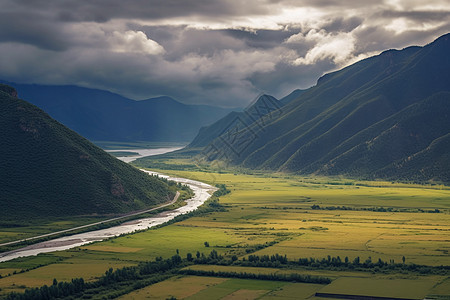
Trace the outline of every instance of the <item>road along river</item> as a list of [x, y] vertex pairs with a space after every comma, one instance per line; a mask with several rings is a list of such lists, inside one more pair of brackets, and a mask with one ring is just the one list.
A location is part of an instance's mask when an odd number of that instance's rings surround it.
[[185, 205], [174, 210], [163, 212], [152, 217], [135, 220], [116, 226], [110, 228], [92, 231], [58, 238], [43, 242], [38, 243], [8, 252], [0, 253], [0, 262], [11, 260], [15, 258], [37, 255], [37, 254], [64, 250], [76, 247], [97, 241], [99, 241], [123, 234], [131, 233], [135, 231], [146, 229], [158, 225], [162, 224], [174, 218], [179, 215], [187, 213], [196, 209], [205, 202], [216, 189], [215, 187], [198, 181], [182, 178], [171, 177], [151, 171], [141, 170], [151, 175], [157, 175], [189, 186], [195, 193], [194, 197], [186, 201]]

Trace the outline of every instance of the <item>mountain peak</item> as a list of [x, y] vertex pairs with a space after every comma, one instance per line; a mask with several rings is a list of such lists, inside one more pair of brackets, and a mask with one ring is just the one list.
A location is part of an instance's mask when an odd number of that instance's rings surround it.
[[255, 100], [250, 103], [244, 110], [245, 111], [249, 111], [255, 108], [255, 107], [262, 106], [270, 108], [279, 108], [281, 105], [278, 100], [274, 97], [270, 95], [264, 94], [260, 96]]

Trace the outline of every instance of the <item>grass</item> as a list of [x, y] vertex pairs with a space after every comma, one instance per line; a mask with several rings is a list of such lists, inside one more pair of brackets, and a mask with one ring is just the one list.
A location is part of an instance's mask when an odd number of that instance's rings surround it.
[[133, 292], [118, 299], [141, 299], [145, 298], [156, 299], [166, 299], [172, 296], [178, 299], [182, 299], [196, 294], [203, 290], [207, 289], [224, 282], [230, 279], [218, 278], [208, 278], [193, 276], [187, 276], [185, 277], [177, 276], [167, 280], [147, 287]]
[[[177, 248], [183, 257], [189, 252], [194, 254], [198, 251], [210, 252], [213, 248], [222, 254], [225, 250], [227, 245], [239, 242], [240, 238], [217, 228], [202, 228], [174, 225], [161, 228], [157, 230], [149, 230], [138, 234], [125, 236], [106, 242], [86, 246], [82, 248], [95, 252], [115, 252], [117, 257], [129, 260], [140, 261], [153, 259], [161, 256], [166, 258], [175, 254]], [[206, 248], [203, 243], [207, 240], [210, 244], [210, 248]], [[128, 251], [122, 252], [124, 248]]]
[[[42, 278], [67, 278], [64, 267], [77, 268], [76, 277], [94, 278], [112, 266], [132, 265], [159, 257], [168, 258], [175, 254], [177, 249], [183, 258], [188, 253], [195, 255], [197, 251], [207, 254], [213, 249], [227, 257], [235, 255], [242, 259], [247, 257], [250, 253], [258, 255], [279, 253], [291, 259], [310, 257], [322, 258], [332, 256], [348, 257], [352, 261], [357, 255], [363, 261], [369, 257], [375, 262], [379, 257], [385, 261], [393, 259], [399, 264], [405, 255], [406, 264], [412, 263], [428, 265], [450, 265], [448, 233], [449, 229], [450, 190], [437, 186], [413, 186], [382, 183], [347, 184], [346, 180], [341, 180], [342, 184], [336, 184], [336, 179], [329, 185], [330, 179], [323, 180], [278, 174], [271, 176], [264, 174], [249, 175], [234, 173], [216, 173], [172, 170], [173, 175], [195, 179], [213, 184], [224, 183], [232, 193], [221, 197], [219, 202], [226, 210], [197, 216], [160, 228], [120, 237], [71, 250], [49, 254], [44, 258], [51, 264], [31, 271], [0, 279], [1, 294], [20, 285], [33, 286], [29, 278], [42, 271]], [[310, 285], [275, 282], [269, 289], [268, 283], [231, 279], [218, 283], [215, 278], [203, 277], [202, 281], [188, 276], [174, 278], [146, 288], [128, 296], [137, 298], [148, 293], [156, 293], [156, 297], [173, 297], [181, 298], [188, 294], [191, 299], [211, 299], [223, 297], [260, 297], [264, 299], [280, 299], [296, 293], [314, 294]], [[231, 266], [195, 266], [191, 268], [230, 268], [255, 272], [293, 272], [335, 278], [338, 284], [342, 278], [351, 281], [355, 278], [377, 278], [378, 290], [384, 290], [388, 278], [399, 279], [400, 286], [408, 287], [408, 282], [420, 282], [413, 286], [422, 293], [450, 294], [444, 277], [406, 274], [374, 274], [363, 272], [297, 269], [268, 269]], [[390, 207], [407, 211], [379, 212], [367, 210], [313, 210], [312, 205], [328, 206], [337, 205], [355, 208]], [[25, 258], [20, 260], [0, 264], [0, 274], [24, 268], [28, 265], [38, 265], [36, 260], [42, 258]], [[264, 245], [267, 241], [276, 243], [252, 253], [258, 245]], [[441, 213], [421, 213], [419, 209], [439, 209]], [[342, 291], [352, 291], [343, 280]], [[436, 288], [429, 287], [429, 282], [434, 282]], [[191, 285], [193, 289], [189, 293], [186, 287]], [[205, 247], [206, 240], [211, 247]], [[234, 282], [236, 287], [229, 287]]]
[[352, 271], [344, 271], [322, 270], [312, 270], [299, 267], [294, 269], [263, 268], [253, 267], [231, 266], [209, 265], [194, 265], [185, 268], [187, 269], [220, 272], [234, 272], [238, 273], [245, 272], [255, 274], [287, 274], [294, 273], [302, 275], [309, 275], [327, 277], [334, 279], [338, 278], [342, 276], [349, 277], [372, 277], [371, 273]]
[[41, 218], [43, 219], [22, 220], [18, 222], [4, 222], [0, 228], [0, 243], [4, 243], [40, 235], [72, 228], [84, 225], [101, 221], [109, 218], [109, 216], [102, 216], [98, 215], [96, 216], [78, 216], [67, 218], [51, 217]]
[[[187, 298], [191, 300], [196, 299], [240, 299], [255, 299], [274, 290], [278, 289], [286, 285], [288, 283], [273, 281], [264, 281], [244, 279], [230, 279], [221, 283], [208, 288], [203, 290], [192, 296]], [[242, 297], [245, 295], [249, 296], [248, 298]]]
[[450, 288], [450, 278], [446, 278], [434, 286], [431, 290], [429, 294], [432, 295], [446, 295], [448, 300], [449, 297], [450, 298], [449, 294]]
[[104, 262], [100, 260], [96, 261], [91, 259], [73, 258], [51, 264], [35, 269], [3, 278], [0, 281], [0, 287], [3, 293], [15, 291], [23, 291], [24, 287], [36, 287], [44, 285], [51, 285], [54, 278], [56, 278], [60, 281], [69, 281], [73, 278], [83, 277], [87, 281], [93, 281], [103, 274], [108, 268], [121, 268], [132, 264], [125, 262], [116, 262], [112, 260]]
[[260, 299], [269, 300], [294, 299], [306, 299], [314, 295], [316, 291], [323, 287], [323, 286], [315, 284], [299, 283], [292, 283], [284, 286], [278, 289], [272, 291]]
[[[261, 250], [259, 254], [285, 253], [291, 258], [302, 257], [325, 257], [329, 255], [353, 258], [359, 256], [365, 259], [370, 256], [374, 259], [395, 259], [398, 263], [404, 255], [408, 262], [433, 265], [450, 264], [450, 259], [446, 254], [449, 249], [447, 234], [449, 229], [448, 214], [450, 203], [450, 191], [446, 189], [417, 187], [400, 187], [349, 186], [308, 184], [295, 177], [278, 177], [272, 178], [243, 175], [174, 171], [178, 176], [188, 176], [201, 180], [224, 183], [232, 190], [232, 194], [221, 198], [221, 203], [230, 207], [228, 213], [220, 213], [206, 220], [193, 218], [183, 223], [198, 226], [244, 228], [254, 237], [267, 235], [286, 234], [290, 239], [271, 247]], [[351, 207], [369, 207], [380, 206], [410, 209], [414, 210], [420, 208], [439, 209], [444, 212], [438, 214], [422, 213], [401, 213], [364, 211], [310, 210], [313, 204], [324, 205], [343, 205]], [[325, 230], [312, 230], [318, 227]]]
[[347, 277], [349, 278], [339, 278], [330, 284], [319, 290], [320, 293], [341, 294], [346, 294], [366, 296], [366, 295], [380, 297], [392, 297], [410, 299], [423, 299], [436, 283], [435, 281], [422, 278], [418, 279], [393, 279], [353, 278]]

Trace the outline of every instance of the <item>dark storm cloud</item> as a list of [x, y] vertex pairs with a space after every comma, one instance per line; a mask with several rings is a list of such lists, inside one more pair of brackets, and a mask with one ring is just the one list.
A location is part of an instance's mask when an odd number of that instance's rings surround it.
[[331, 19], [321, 27], [328, 32], [339, 32], [341, 31], [346, 32], [350, 32], [359, 26], [363, 23], [364, 19], [360, 17], [354, 16], [355, 17], [346, 18], [342, 17], [338, 17]]
[[234, 29], [228, 29], [226, 30], [220, 30], [225, 34], [239, 40], [243, 41], [248, 47], [257, 48], [269, 49], [280, 45], [281, 43], [292, 35], [298, 32], [298, 30], [263, 30], [248, 31], [244, 30]]
[[276, 97], [280, 98], [287, 95], [290, 92], [296, 89], [308, 87], [313, 83], [321, 76], [323, 75], [323, 70], [329, 70], [334, 68], [335, 66], [332, 62], [325, 60], [313, 65], [307, 65], [300, 68], [291, 64], [281, 63], [277, 65], [274, 73], [278, 74], [282, 74], [284, 75], [275, 77], [271, 76], [267, 76], [267, 74], [260, 73], [256, 73], [251, 76], [250, 80], [254, 86], [262, 87], [259, 91], [262, 93], [270, 94]]
[[93, 1], [71, 0], [0, 0], [0, 78], [11, 81], [46, 84], [73, 84], [110, 90], [136, 99], [143, 99], [160, 95], [168, 95], [188, 103], [201, 103], [226, 106], [244, 106], [261, 92], [281, 97], [295, 89], [310, 87], [325, 73], [390, 48], [401, 48], [415, 44], [424, 45], [450, 29], [448, 1], [430, 0], [425, 4], [419, 0], [405, 0], [387, 1], [371, 4], [355, 0], [262, 0], [246, 1], [224, 0], [99, 0]]
[[54, 23], [33, 12], [0, 12], [0, 42], [19, 42], [36, 46], [45, 49], [59, 51], [66, 50], [70, 43], [70, 42], [66, 40], [61, 28], [57, 28]]
[[150, 28], [143, 29], [148, 35], [150, 37], [162, 45], [167, 50], [166, 59], [173, 60], [179, 58], [188, 53], [194, 53], [207, 56], [214, 55], [217, 51], [222, 50], [229, 49], [237, 51], [241, 49], [246, 48], [243, 40], [229, 36], [223, 30], [201, 30], [189, 28], [168, 29], [172, 32], [172, 36], [162, 36], [154, 33], [156, 32]]
[[161, 19], [179, 17], [193, 16], [197, 15], [215, 17], [221, 17], [241, 15], [268, 13], [268, 9], [263, 6], [253, 4], [252, 1], [240, 1], [238, 6], [234, 0], [225, 1], [221, 0], [136, 0], [129, 1], [117, 0], [103, 0], [91, 1], [69, 0], [16, 0], [15, 3], [20, 6], [35, 10], [51, 10], [60, 21], [69, 22], [97, 22], [101, 23], [109, 20], [118, 18], [125, 19]]
[[379, 16], [385, 18], [389, 19], [404, 18], [409, 19], [415, 21], [427, 22], [432, 21], [443, 21], [450, 18], [450, 11], [422, 11], [424, 10], [418, 11], [396, 11], [386, 10], [379, 13]]
[[[359, 53], [375, 51], [381, 51], [389, 49], [401, 49], [413, 45], [424, 45], [431, 42], [430, 36], [437, 37], [447, 32], [448, 32], [448, 24], [445, 24], [428, 31], [414, 30], [408, 30], [399, 35], [392, 34], [392, 32], [381, 27], [367, 27], [359, 31], [355, 34], [358, 41], [357, 47], [355, 49], [355, 53]], [[411, 43], [411, 39], [415, 41], [415, 43]]]

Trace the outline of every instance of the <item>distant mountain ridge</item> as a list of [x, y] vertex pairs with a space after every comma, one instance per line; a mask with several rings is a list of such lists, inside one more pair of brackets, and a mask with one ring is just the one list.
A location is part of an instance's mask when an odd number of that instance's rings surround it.
[[249, 105], [244, 111], [234, 111], [210, 125], [208, 126], [202, 127], [197, 135], [188, 147], [193, 148], [204, 147], [206, 146], [219, 136], [226, 133], [236, 132], [251, 125], [256, 122], [259, 122], [263, 116], [270, 119], [275, 118], [274, 113], [278, 114], [280, 113], [279, 109], [296, 98], [305, 91], [297, 89], [286, 96], [279, 100], [272, 96], [263, 94], [256, 98], [254, 102]]
[[[296, 98], [272, 113], [278, 115], [261, 126], [254, 124], [240, 130], [214, 137], [210, 134], [210, 142], [202, 147], [218, 149], [219, 153], [206, 159], [219, 157], [233, 165], [249, 168], [308, 174], [343, 175], [370, 179], [379, 178], [396, 180], [437, 181], [450, 182], [450, 147], [445, 147], [449, 144], [450, 120], [450, 33], [423, 47], [412, 46], [401, 50], [389, 50], [378, 55], [358, 62], [341, 70], [322, 76], [318, 81], [317, 85], [303, 92]], [[209, 132], [201, 132], [205, 137]]]
[[0, 84], [0, 140], [2, 141], [0, 167], [0, 220], [5, 221], [13, 221], [18, 219], [56, 217], [99, 214], [101, 215], [123, 213], [147, 208], [172, 199], [175, 193], [174, 187], [169, 187], [167, 182], [149, 175], [113, 157], [84, 138], [53, 119], [38, 107], [17, 98], [17, 93], [14, 88]]
[[200, 128], [213, 122], [229, 113], [231, 109], [201, 105], [186, 105], [166, 96], [158, 97], [146, 100], [135, 101], [111, 92], [74, 86], [51, 86], [3, 82], [17, 89], [20, 97], [41, 108], [54, 118], [78, 133], [92, 141], [144, 141], [167, 142], [187, 142], [193, 139]]

